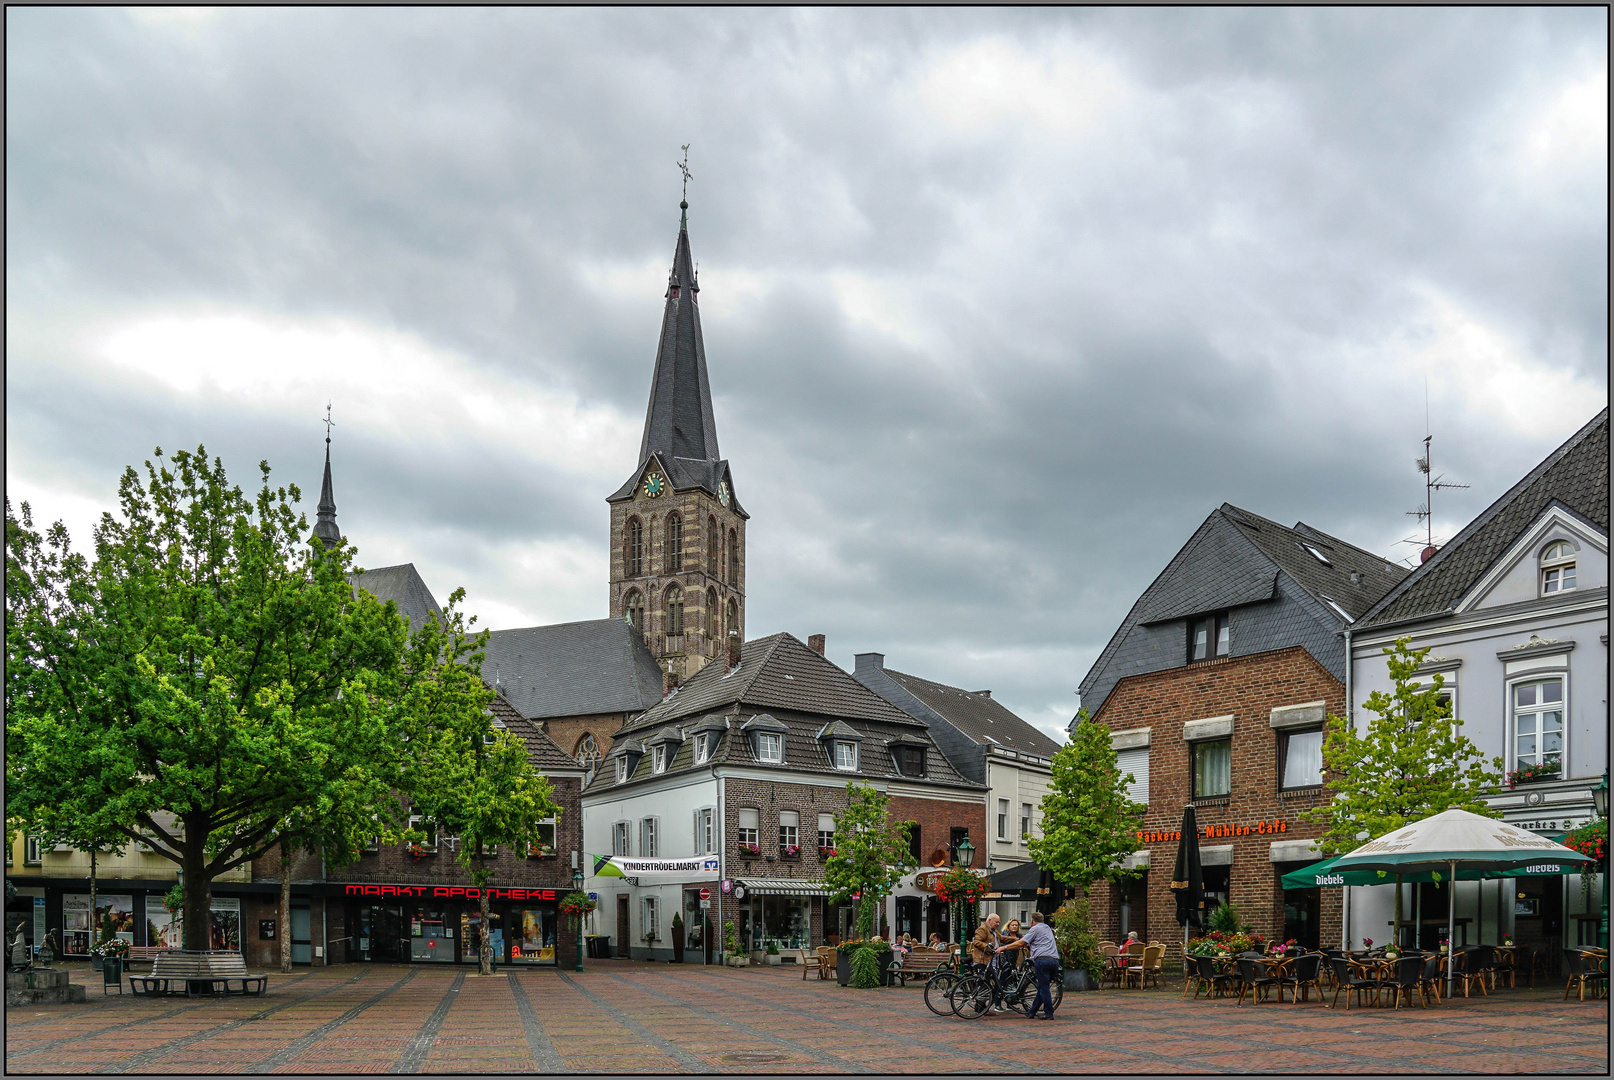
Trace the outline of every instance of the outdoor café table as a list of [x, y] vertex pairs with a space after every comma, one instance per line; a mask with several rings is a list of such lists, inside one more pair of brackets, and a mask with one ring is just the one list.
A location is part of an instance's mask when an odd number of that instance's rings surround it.
[[1135, 973], [1141, 974], [1142, 968], [1142, 955], [1129, 955], [1124, 952], [1104, 957], [1110, 975], [1116, 980], [1117, 985], [1130, 985], [1130, 976]]

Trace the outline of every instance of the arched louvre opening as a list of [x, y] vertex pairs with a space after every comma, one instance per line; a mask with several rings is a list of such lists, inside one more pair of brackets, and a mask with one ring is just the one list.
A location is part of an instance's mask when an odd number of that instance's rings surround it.
[[674, 513], [669, 516], [667, 524], [667, 572], [676, 572], [682, 570], [683, 556], [683, 524], [680, 514]]
[[644, 570], [644, 527], [641, 519], [633, 517], [626, 523], [624, 538], [624, 556], [625, 572], [627, 576], [641, 576]]

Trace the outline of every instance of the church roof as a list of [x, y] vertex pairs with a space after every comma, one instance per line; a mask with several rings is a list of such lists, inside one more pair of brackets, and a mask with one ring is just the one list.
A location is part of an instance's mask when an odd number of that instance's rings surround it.
[[433, 614], [441, 615], [441, 608], [411, 562], [394, 566], [358, 571], [350, 574], [348, 580], [356, 588], [361, 588], [373, 595], [384, 604], [388, 600], [395, 601], [400, 614], [404, 616], [412, 630], [419, 628]]
[[524, 718], [504, 696], [496, 692], [490, 707], [496, 719], [526, 744], [530, 760], [542, 771], [582, 773], [583, 767], [577, 760], [568, 755], [535, 723]]
[[641, 634], [623, 619], [602, 619], [491, 632], [485, 652], [482, 670], [485, 680], [496, 687], [524, 717], [530, 719], [641, 712], [661, 701], [662, 675]]
[[1607, 406], [1386, 595], [1364, 617], [1359, 626], [1378, 626], [1449, 612], [1532, 525], [1548, 506], [1556, 501], [1606, 532], [1609, 526], [1609, 411]]
[[341, 538], [340, 532], [336, 519], [337, 510], [334, 497], [330, 456], [330, 438], [326, 437], [326, 451], [321, 494], [317, 509], [317, 521], [313, 533], [329, 548], [339, 543]]

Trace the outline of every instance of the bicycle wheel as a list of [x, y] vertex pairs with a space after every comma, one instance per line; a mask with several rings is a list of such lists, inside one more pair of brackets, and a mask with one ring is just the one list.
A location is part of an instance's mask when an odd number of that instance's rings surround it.
[[954, 1014], [965, 1019], [975, 1019], [987, 1014], [991, 1007], [993, 988], [990, 980], [979, 976], [965, 976], [954, 988], [952, 994], [953, 999], [952, 1008]]
[[944, 1016], [953, 1015], [953, 995], [960, 978], [955, 972], [939, 972], [926, 981], [924, 992], [924, 998], [926, 1006], [937, 1015]]
[[1050, 981], [1049, 992], [1053, 1008], [1057, 1010], [1062, 1000], [1064, 984], [1063, 972], [1061, 968]]

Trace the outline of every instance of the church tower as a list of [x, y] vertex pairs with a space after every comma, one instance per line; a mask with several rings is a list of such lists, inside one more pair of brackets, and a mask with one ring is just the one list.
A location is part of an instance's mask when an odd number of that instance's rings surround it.
[[665, 308], [637, 469], [624, 485], [607, 499], [611, 507], [610, 615], [631, 621], [643, 634], [653, 656], [681, 682], [724, 653], [731, 631], [744, 641], [746, 513], [738, 501], [727, 461], [720, 457], [697, 303], [699, 288], [690, 251], [685, 200], [665, 301]]

